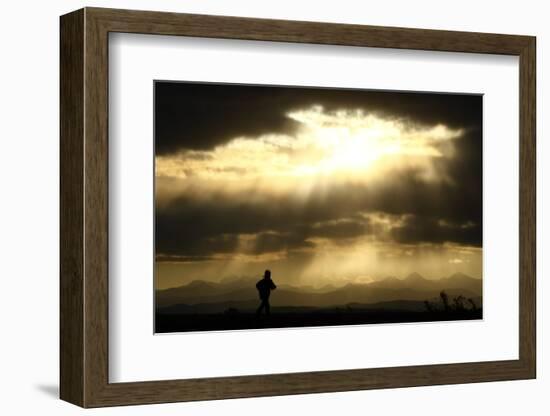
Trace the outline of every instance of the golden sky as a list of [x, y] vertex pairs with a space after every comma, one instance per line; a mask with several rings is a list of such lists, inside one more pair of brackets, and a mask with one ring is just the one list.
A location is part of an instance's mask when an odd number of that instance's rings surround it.
[[[431, 94], [412, 94], [327, 90], [254, 87], [210, 84], [156, 83], [157, 113], [168, 112], [172, 117], [157, 117], [155, 170], [156, 184], [156, 275], [159, 289], [198, 280], [219, 280], [233, 276], [260, 276], [265, 268], [271, 269], [275, 280], [297, 285], [338, 285], [350, 282], [367, 282], [388, 276], [404, 276], [415, 271], [429, 278], [445, 277], [457, 271], [481, 278], [481, 98], [477, 96], [438, 96]], [[478, 112], [464, 107], [470, 103]], [[464, 108], [464, 117], [455, 115]]]

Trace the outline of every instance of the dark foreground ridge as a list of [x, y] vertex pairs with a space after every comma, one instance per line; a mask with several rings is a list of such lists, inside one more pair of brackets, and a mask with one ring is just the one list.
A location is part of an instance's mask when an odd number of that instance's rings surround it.
[[165, 313], [157, 310], [155, 326], [155, 333], [167, 333], [197, 331], [256, 329], [271, 328], [313, 327], [370, 324], [451, 321], [458, 320], [477, 320], [482, 319], [482, 309], [468, 310], [429, 311], [421, 310], [413, 311], [409, 310], [365, 309], [355, 309], [351, 307], [331, 309], [292, 311], [274, 307], [271, 315], [258, 317], [252, 312], [245, 312], [229, 309], [223, 313], [198, 314], [190, 313]]
[[184, 286], [156, 292], [155, 333], [199, 331], [332, 326], [369, 324], [473, 320], [482, 318], [482, 281], [459, 273], [437, 280], [428, 280], [414, 272], [404, 279], [392, 277], [366, 284], [347, 284], [341, 287], [325, 286], [321, 288], [281, 285], [277, 287], [270, 279], [270, 273], [267, 269], [264, 278], [258, 282], [245, 278], [219, 282], [194, 281]]

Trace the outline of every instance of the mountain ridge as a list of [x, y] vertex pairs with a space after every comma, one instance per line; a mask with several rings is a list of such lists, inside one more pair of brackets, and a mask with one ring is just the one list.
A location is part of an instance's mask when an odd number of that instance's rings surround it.
[[[379, 302], [402, 301], [422, 301], [438, 298], [441, 291], [445, 291], [451, 298], [461, 295], [467, 298], [482, 297], [482, 280], [471, 277], [462, 273], [455, 273], [449, 276], [436, 280], [427, 279], [417, 273], [411, 273], [402, 280], [392, 276], [369, 283], [351, 283], [338, 287], [332, 287], [326, 284], [323, 288], [299, 287], [281, 284], [274, 293], [271, 300], [273, 306], [285, 306], [324, 307], [338, 305], [346, 305], [351, 303], [370, 304]], [[258, 280], [254, 278], [241, 278], [218, 282], [211, 282], [195, 280], [186, 285], [157, 291], [155, 298], [157, 307], [161, 308], [181, 304], [187, 305], [225, 303], [230, 301], [241, 302], [259, 302], [254, 283]]]

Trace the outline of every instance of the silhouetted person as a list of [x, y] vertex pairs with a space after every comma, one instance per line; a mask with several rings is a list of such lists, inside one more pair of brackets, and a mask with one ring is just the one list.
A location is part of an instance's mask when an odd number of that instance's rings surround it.
[[269, 299], [271, 291], [276, 289], [276, 285], [274, 283], [271, 279], [271, 274], [270, 270], [266, 270], [263, 279], [257, 282], [256, 287], [259, 293], [261, 303], [256, 312], [256, 315], [259, 316], [265, 308], [266, 315], [270, 315], [270, 308]]

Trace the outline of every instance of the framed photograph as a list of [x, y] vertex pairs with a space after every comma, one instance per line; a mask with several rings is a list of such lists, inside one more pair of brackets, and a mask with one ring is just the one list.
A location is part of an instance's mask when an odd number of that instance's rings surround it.
[[155, 81], [154, 86], [155, 118], [155, 333], [438, 321], [482, 319], [482, 95], [476, 95], [210, 83]]
[[536, 377], [535, 324], [535, 37], [90, 8], [61, 16], [61, 398], [83, 407], [92, 407], [523, 379]]

